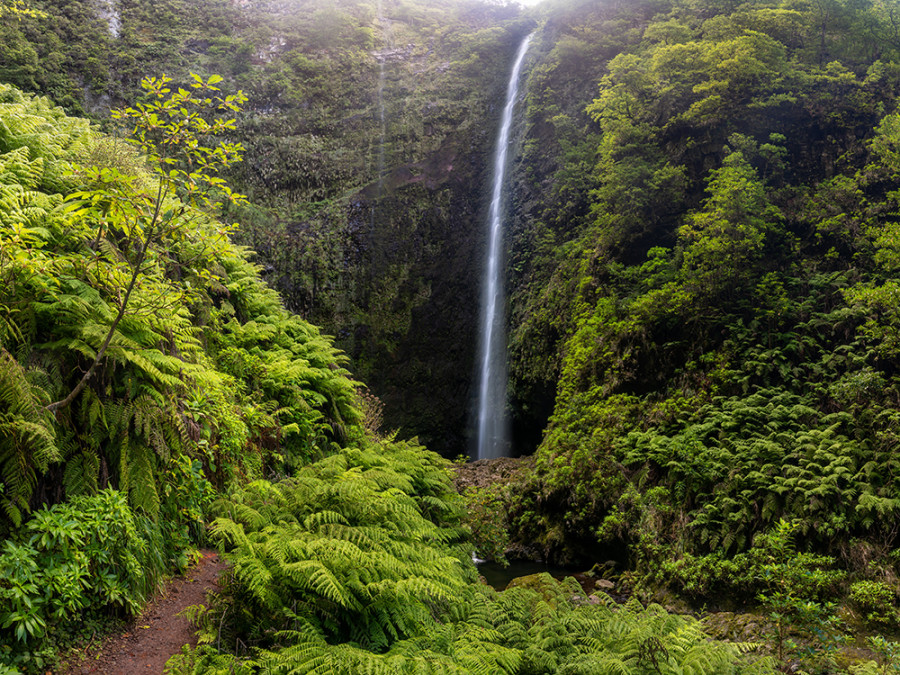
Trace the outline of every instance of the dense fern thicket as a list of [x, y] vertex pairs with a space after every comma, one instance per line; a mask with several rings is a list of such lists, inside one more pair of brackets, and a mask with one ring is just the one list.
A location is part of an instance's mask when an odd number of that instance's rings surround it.
[[894, 3], [866, 2], [773, 3], [757, 0], [730, 4], [675, 2], [551, 7], [539, 63], [530, 76], [527, 138], [517, 186], [519, 222], [512, 246], [512, 370], [521, 411], [554, 410], [536, 457], [536, 471], [514, 517], [519, 537], [540, 540], [549, 554], [577, 559], [579, 542], [594, 541], [637, 567], [639, 577], [715, 599], [725, 588], [716, 582], [698, 590], [696, 578], [711, 574], [749, 601], [760, 588], [723, 571], [722, 562], [754, 549], [754, 542], [782, 518], [795, 523], [799, 545], [830, 554], [856, 574], [890, 579], [900, 509], [896, 443], [900, 406], [898, 394], [896, 291], [900, 60]]
[[561, 584], [546, 575], [501, 593], [475, 581], [475, 571], [460, 523], [460, 498], [451, 490], [446, 462], [410, 443], [370, 440], [368, 446], [348, 449], [310, 465], [279, 484], [259, 482], [214, 505], [213, 537], [221, 542], [233, 563], [220, 598], [208, 610], [198, 607], [192, 616], [201, 624], [201, 646], [169, 661], [172, 673], [384, 673], [532, 674], [623, 673], [637, 675], [656, 673], [772, 673], [771, 659], [752, 654], [753, 645], [709, 641], [699, 621], [667, 614], [660, 606], [643, 607], [636, 601], [620, 607], [601, 594], [589, 598], [572, 578]]
[[[43, 98], [33, 98], [3, 84], [0, 88], [0, 518], [0, 533], [7, 539], [0, 555], [0, 659], [40, 668], [40, 646], [50, 639], [45, 627], [111, 609], [136, 610], [164, 572], [187, 565], [185, 552], [202, 537], [204, 509], [216, 489], [227, 489], [255, 478], [286, 474], [356, 434], [361, 417], [355, 384], [343, 367], [346, 359], [318, 329], [283, 309], [279, 297], [262, 282], [244, 250], [230, 243], [227, 226], [175, 196], [160, 198], [161, 185], [130, 146], [93, 131], [85, 120], [69, 118]], [[153, 235], [146, 194], [157, 216], [178, 224]], [[34, 511], [67, 500], [73, 505]]]
[[0, 80], [48, 96], [74, 113], [89, 112], [102, 119], [110, 106], [136, 102], [142, 76], [163, 73], [185, 82], [189, 72], [223, 75], [230, 90], [242, 89], [249, 98], [234, 134], [253, 161], [237, 166], [228, 179], [255, 204], [233, 215], [243, 223], [236, 240], [256, 250], [270, 284], [279, 290], [287, 307], [328, 330], [354, 361], [354, 370], [386, 404], [386, 423], [452, 457], [465, 450], [469, 383], [474, 361], [484, 182], [508, 67], [518, 43], [531, 26], [517, 6], [478, 1], [310, 0], [283, 2], [212, 0], [33, 0], [48, 16], [5, 22], [0, 28]]

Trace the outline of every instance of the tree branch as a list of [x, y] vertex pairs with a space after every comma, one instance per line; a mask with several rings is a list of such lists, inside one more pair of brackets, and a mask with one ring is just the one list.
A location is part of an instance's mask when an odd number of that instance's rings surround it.
[[136, 283], [159, 220], [163, 201], [168, 191], [167, 183], [164, 179], [160, 178], [155, 208], [150, 224], [145, 233], [145, 237], [133, 271], [132, 276], [117, 314], [93, 362], [74, 388], [64, 399], [48, 404], [45, 410], [55, 413], [71, 404], [87, 385], [103, 359], [110, 344], [117, 327], [127, 311], [129, 300]]

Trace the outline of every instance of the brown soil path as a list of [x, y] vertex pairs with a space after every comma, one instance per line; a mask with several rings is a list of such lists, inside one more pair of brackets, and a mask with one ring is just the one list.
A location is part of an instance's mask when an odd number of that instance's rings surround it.
[[218, 576], [227, 565], [215, 552], [206, 551], [197, 566], [187, 571], [183, 577], [176, 578], [167, 584], [163, 592], [150, 603], [142, 614], [121, 633], [107, 638], [99, 650], [89, 653], [82, 662], [73, 661], [60, 673], [68, 675], [161, 675], [167, 660], [173, 655], [180, 652], [184, 644], [196, 645], [195, 631], [184, 617], [175, 616], [187, 606], [205, 603], [207, 590], [216, 588]]

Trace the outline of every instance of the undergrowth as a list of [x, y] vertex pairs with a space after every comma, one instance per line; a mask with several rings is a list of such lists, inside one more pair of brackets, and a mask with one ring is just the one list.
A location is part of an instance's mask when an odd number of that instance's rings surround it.
[[213, 495], [265, 476], [283, 476], [359, 433], [358, 385], [344, 368], [347, 358], [315, 326], [285, 311], [277, 294], [266, 286], [245, 250], [230, 242], [233, 227], [222, 222], [223, 204], [241, 199], [215, 174], [240, 156], [240, 145], [224, 141], [242, 97], [222, 93], [216, 85], [221, 78], [196, 78], [183, 88], [170, 88], [168, 78], [145, 79], [146, 101], [118, 115], [133, 126], [138, 147], [97, 133], [86, 121], [70, 118], [48, 102], [0, 83], [0, 538], [0, 665], [44, 673], [74, 621], [135, 615], [163, 575], [185, 569], [192, 549], [206, 540], [204, 521]]
[[411, 444], [387, 441], [348, 448], [298, 471], [294, 477], [275, 483], [257, 482], [214, 505], [213, 535], [233, 564], [220, 595], [208, 610], [198, 606], [191, 613], [201, 626], [201, 646], [170, 660], [169, 673], [320, 673], [325, 674], [394, 673], [559, 674], [618, 673], [638, 675], [688, 673], [726, 674], [773, 673], [771, 659], [753, 654], [756, 645], [711, 641], [696, 619], [669, 614], [659, 606], [643, 607], [636, 599], [621, 607], [602, 594], [588, 597], [572, 578], [562, 583], [542, 574], [534, 588], [515, 588], [499, 593], [477, 582], [469, 544], [460, 526], [461, 500], [451, 489], [447, 462]]

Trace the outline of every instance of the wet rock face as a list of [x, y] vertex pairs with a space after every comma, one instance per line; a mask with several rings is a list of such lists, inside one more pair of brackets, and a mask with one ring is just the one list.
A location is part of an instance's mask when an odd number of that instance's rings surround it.
[[391, 47], [373, 51], [372, 55], [378, 62], [404, 61], [411, 58], [416, 48], [415, 44], [410, 43], [403, 47]]
[[508, 64], [519, 38], [517, 30], [492, 29], [472, 54], [464, 34], [483, 30], [486, 20], [459, 19], [453, 41], [424, 33], [417, 22], [407, 23], [385, 3], [385, 21], [375, 21], [364, 54], [347, 69], [324, 53], [313, 58], [288, 50], [283, 56], [298, 68], [297, 89], [304, 96], [301, 106], [278, 98], [274, 115], [258, 118], [260, 132], [250, 140], [256, 164], [244, 169], [247, 182], [275, 209], [294, 212], [276, 225], [253, 225], [241, 235], [275, 271], [267, 278], [283, 293], [287, 307], [321, 326], [351, 358], [350, 368], [384, 404], [384, 430], [398, 429], [401, 437], [416, 436], [431, 449], [451, 458], [469, 451], [475, 368], [476, 328], [485, 240], [488, 165], [493, 149], [497, 99], [502, 98]]
[[[338, 343], [351, 357], [354, 371], [385, 404], [384, 429], [399, 429], [404, 436], [416, 435], [431, 449], [451, 458], [465, 452], [469, 394], [473, 369], [478, 292], [477, 213], [469, 199], [468, 186], [451, 179], [450, 163], [439, 161], [446, 156], [441, 152], [437, 157], [391, 172], [384, 182], [384, 191], [375, 213], [358, 232], [360, 256], [346, 274], [353, 278], [353, 293], [343, 299], [353, 307], [349, 316], [341, 317], [346, 333], [338, 332]], [[335, 319], [323, 313], [315, 316], [327, 326]]]
[[115, 39], [118, 38], [121, 30], [121, 19], [116, 0], [94, 0], [94, 7], [98, 17], [108, 24], [110, 36]]

